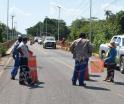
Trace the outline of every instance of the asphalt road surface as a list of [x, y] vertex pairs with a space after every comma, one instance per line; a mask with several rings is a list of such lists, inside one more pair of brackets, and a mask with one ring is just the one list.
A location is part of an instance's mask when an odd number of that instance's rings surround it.
[[94, 73], [90, 73], [90, 80], [86, 81], [87, 85], [86, 87], [72, 86], [71, 79], [73, 71], [74, 63], [71, 53], [58, 49], [44, 49], [43, 50], [42, 45], [38, 45], [37, 43], [29, 47], [29, 49], [31, 49], [37, 57], [37, 64], [38, 78], [40, 82], [38, 85], [30, 87], [28, 86], [19, 85], [18, 80], [18, 75], [16, 76], [16, 80], [11, 80], [10, 77], [10, 72], [13, 65], [13, 61], [12, 58], [6, 69], [0, 77], [0, 104], [124, 104], [124, 74], [122, 74], [118, 71], [115, 72], [115, 83], [111, 83], [105, 82], [102, 80], [105, 78], [106, 72], [105, 70], [103, 73], [96, 74]]

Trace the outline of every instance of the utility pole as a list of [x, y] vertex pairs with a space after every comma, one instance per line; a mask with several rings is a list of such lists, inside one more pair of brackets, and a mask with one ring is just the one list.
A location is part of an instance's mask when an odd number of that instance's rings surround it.
[[59, 10], [58, 23], [58, 42], [59, 40], [60, 31], [59, 33], [60, 26], [60, 11], [61, 7], [59, 6], [57, 6]]
[[18, 37], [17, 28], [17, 22], [14, 22], [14, 34], [15, 34], [14, 38]]
[[13, 40], [14, 38], [14, 34], [13, 23], [14, 15], [12, 15], [12, 35], [11, 36]]
[[47, 35], [47, 15], [46, 17], [46, 37]]
[[42, 34], [44, 37], [44, 24], [43, 22], [42, 29]]
[[38, 35], [39, 32], [39, 28], [38, 30], [39, 26], [38, 28], [39, 25], [37, 23], [37, 34], [36, 32], [38, 38], [39, 37], [39, 33]]
[[92, 29], [92, 0], [90, 0], [90, 29], [89, 40], [91, 41]]
[[9, 17], [9, 0], [7, 0], [7, 25], [6, 30], [7, 36], [7, 40], [9, 40], [8, 34], [9, 36], [9, 29], [8, 31], [9, 27], [8, 25]]
[[14, 22], [14, 40], [17, 34], [16, 33], [16, 23], [18, 22]]

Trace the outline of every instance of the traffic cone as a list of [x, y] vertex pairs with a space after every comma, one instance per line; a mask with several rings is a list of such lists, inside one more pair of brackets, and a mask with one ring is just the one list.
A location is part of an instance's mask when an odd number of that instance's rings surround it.
[[38, 70], [31, 70], [30, 73], [30, 78], [31, 78], [33, 83], [34, 83], [38, 82], [37, 71]]
[[[84, 80], [89, 80], [89, 74], [88, 67], [87, 65], [84, 75]], [[78, 73], [78, 80], [80, 76], [80, 70]]]
[[89, 80], [89, 72], [88, 67], [87, 65], [85, 72], [84, 78], [85, 80]]
[[30, 71], [30, 78], [33, 80], [31, 81], [35, 83], [38, 82], [37, 68], [36, 57], [36, 56], [30, 56], [28, 60], [28, 64]]

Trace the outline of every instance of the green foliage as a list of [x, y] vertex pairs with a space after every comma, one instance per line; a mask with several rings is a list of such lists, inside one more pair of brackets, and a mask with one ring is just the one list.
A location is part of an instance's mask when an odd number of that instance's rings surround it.
[[[109, 42], [112, 37], [112, 36], [117, 35], [119, 35], [124, 34], [124, 11], [121, 11], [115, 14], [114, 15], [111, 11], [107, 10], [109, 11], [105, 11], [106, 16], [106, 20], [92, 20], [91, 41], [94, 44], [95, 50], [93, 50], [98, 52], [99, 46], [100, 44], [104, 43]], [[90, 29], [90, 21], [88, 19], [84, 19], [84, 18], [82, 19], [78, 19], [72, 22], [72, 25], [70, 27], [70, 31], [71, 31], [69, 35], [69, 39], [70, 37], [72, 41], [73, 40], [77, 38], [80, 32], [84, 32], [88, 34], [86, 35], [89, 35]]]
[[106, 43], [106, 42], [105, 38], [103, 34], [96, 34], [94, 37], [93, 43], [94, 45], [94, 51], [97, 52], [98, 52], [100, 44], [102, 43]]
[[2, 47], [1, 45], [0, 47], [0, 54], [1, 56], [5, 56], [6, 54], [7, 49]]
[[[6, 34], [6, 27], [7, 29], [6, 25], [0, 22], [0, 41], [1, 43], [7, 40], [6, 37], [7, 39]], [[8, 31], [11, 33], [11, 30]]]
[[3, 28], [1, 22], [0, 25], [0, 42], [3, 42], [3, 36], [2, 38]]

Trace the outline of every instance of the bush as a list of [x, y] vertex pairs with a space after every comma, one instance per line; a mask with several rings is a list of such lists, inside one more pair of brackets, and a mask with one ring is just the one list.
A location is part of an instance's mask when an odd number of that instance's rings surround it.
[[100, 44], [105, 43], [106, 43], [106, 41], [104, 37], [104, 35], [100, 34], [96, 34], [96, 36], [95, 36], [93, 41], [94, 47], [94, 52], [97, 53], [98, 53]]
[[0, 52], [1, 56], [5, 56], [6, 54], [7, 49], [2, 47], [0, 47]]

